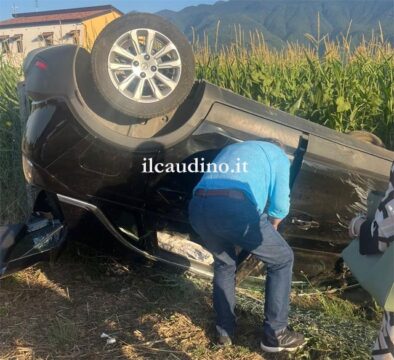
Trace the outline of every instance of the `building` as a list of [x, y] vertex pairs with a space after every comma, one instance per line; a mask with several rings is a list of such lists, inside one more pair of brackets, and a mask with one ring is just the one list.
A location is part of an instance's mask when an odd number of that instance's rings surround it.
[[0, 38], [1, 46], [0, 51], [12, 57], [17, 61], [21, 61], [27, 53], [36, 48], [60, 44], [77, 44], [89, 49], [93, 46], [94, 40], [105, 26], [112, 21], [123, 14], [122, 12], [110, 5], [88, 7], [48, 11], [12, 14], [13, 18], [2, 21], [0, 21]]

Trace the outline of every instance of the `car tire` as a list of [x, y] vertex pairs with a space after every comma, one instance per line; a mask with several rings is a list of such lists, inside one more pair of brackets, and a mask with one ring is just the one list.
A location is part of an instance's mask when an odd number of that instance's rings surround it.
[[195, 73], [195, 63], [192, 48], [185, 36], [172, 24], [158, 16], [150, 14], [131, 13], [112, 21], [100, 34], [94, 44], [91, 56], [93, 79], [100, 93], [114, 108], [126, 115], [138, 118], [147, 119], [163, 115], [178, 107], [185, 99], [193, 86]]

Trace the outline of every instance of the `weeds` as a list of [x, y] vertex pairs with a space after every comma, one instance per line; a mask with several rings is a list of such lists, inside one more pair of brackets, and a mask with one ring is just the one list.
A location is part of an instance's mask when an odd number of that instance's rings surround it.
[[53, 346], [57, 348], [64, 348], [65, 346], [69, 346], [74, 344], [77, 338], [77, 328], [74, 322], [66, 318], [62, 317], [57, 317], [48, 325], [48, 342]]

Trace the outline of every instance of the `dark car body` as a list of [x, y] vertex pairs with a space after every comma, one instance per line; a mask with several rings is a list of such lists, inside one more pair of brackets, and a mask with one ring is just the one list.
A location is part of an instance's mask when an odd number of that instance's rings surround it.
[[[296, 268], [314, 276], [320, 275], [331, 276], [340, 257], [340, 252], [349, 242], [347, 224], [354, 214], [365, 210], [367, 194], [372, 190], [384, 190], [394, 153], [311, 122], [268, 107], [203, 81], [196, 82], [186, 101], [170, 115], [144, 122], [119, 114], [102, 99], [93, 86], [89, 66], [89, 52], [74, 46], [66, 45], [37, 50], [29, 54], [24, 66], [26, 92], [34, 102], [23, 140], [23, 165], [26, 180], [38, 189], [39, 198], [44, 195], [60, 208], [55, 219], [63, 226], [70, 228], [79, 224], [88, 212], [108, 233], [108, 238], [115, 239], [127, 248], [153, 260], [158, 260], [191, 269], [202, 274], [209, 274], [210, 270], [198, 262], [160, 248], [157, 243], [156, 231], [173, 229], [185, 233], [193, 233], [187, 221], [187, 206], [193, 188], [200, 178], [201, 173], [142, 173], [142, 164], [148, 160], [152, 163], [191, 163], [196, 158], [204, 158], [207, 163], [225, 146], [235, 142], [256, 139], [273, 138], [281, 141], [291, 162], [291, 207], [289, 215], [281, 226], [281, 232], [296, 252]], [[10, 266], [13, 257], [8, 254], [2, 265], [4, 275], [24, 265]], [[60, 240], [47, 249], [51, 252], [60, 246]]]

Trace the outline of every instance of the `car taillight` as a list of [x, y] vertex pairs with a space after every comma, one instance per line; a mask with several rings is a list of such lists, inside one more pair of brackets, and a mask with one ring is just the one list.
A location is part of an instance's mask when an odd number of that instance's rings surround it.
[[46, 70], [48, 66], [46, 62], [45, 64], [45, 62], [41, 60], [37, 60], [35, 63], [35, 66], [41, 70]]

